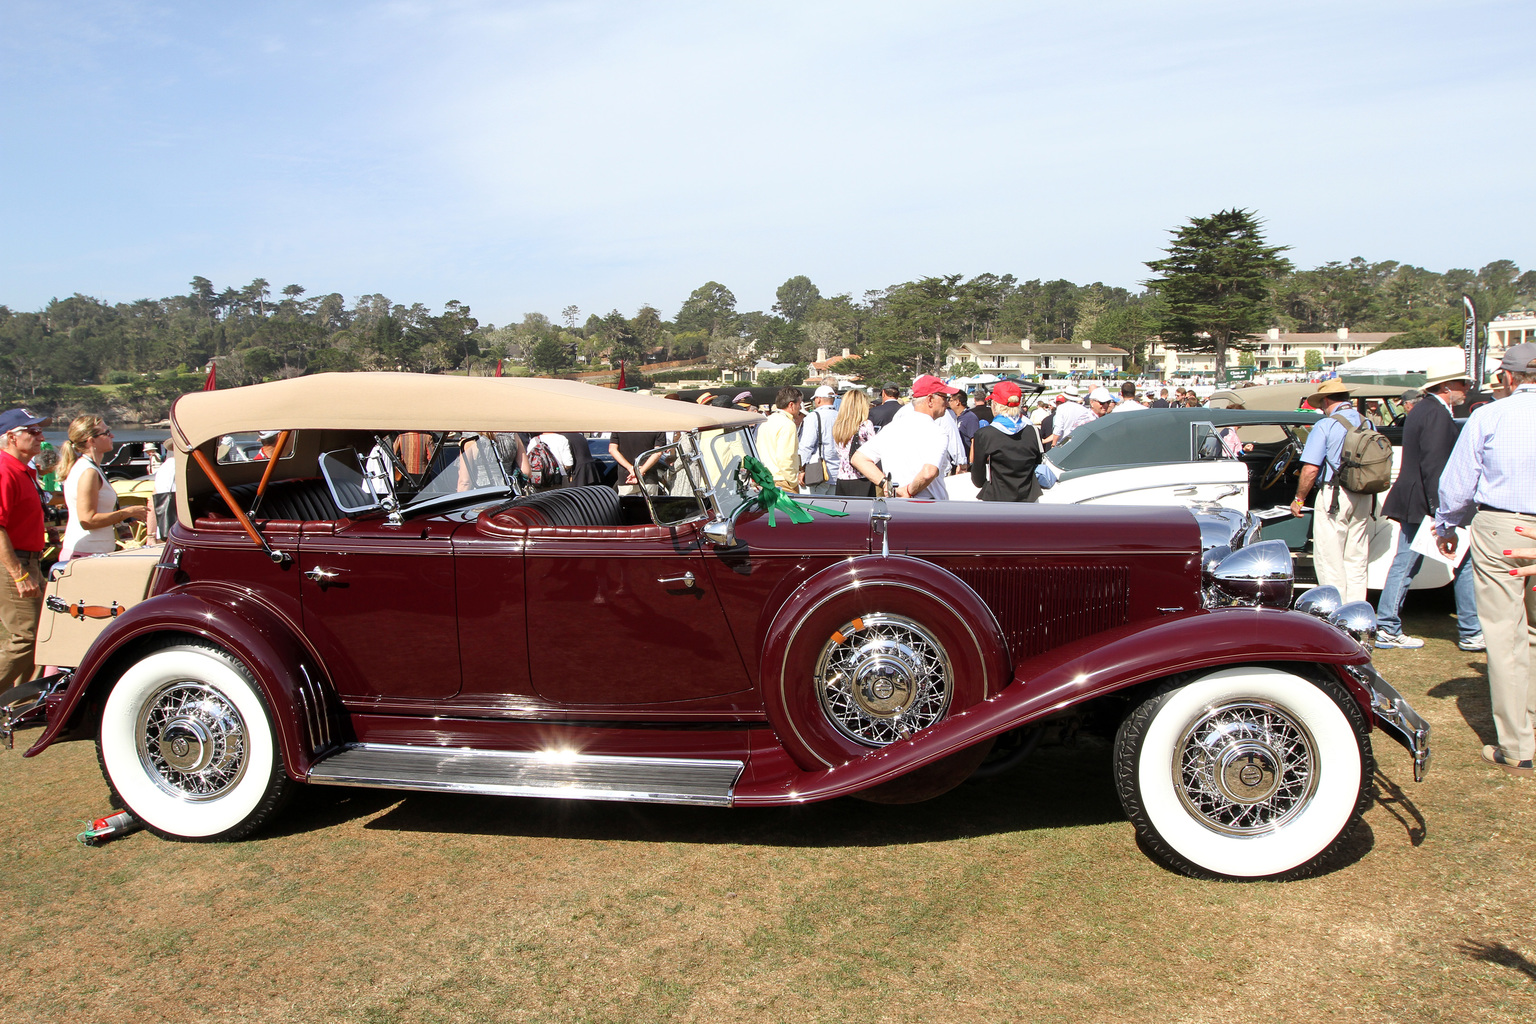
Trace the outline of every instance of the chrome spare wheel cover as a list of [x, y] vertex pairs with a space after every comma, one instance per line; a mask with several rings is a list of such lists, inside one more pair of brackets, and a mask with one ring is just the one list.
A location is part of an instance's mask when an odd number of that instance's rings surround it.
[[1272, 833], [1304, 811], [1315, 791], [1318, 773], [1315, 741], [1305, 726], [1276, 705], [1256, 699], [1224, 703], [1208, 709], [1185, 730], [1175, 747], [1172, 768], [1174, 786], [1186, 809], [1208, 829], [1227, 836], [1248, 837]]
[[903, 739], [942, 719], [953, 694], [953, 670], [947, 654], [934, 635], [913, 620], [899, 615], [873, 614], [852, 620], [831, 635], [816, 666], [815, 681], [822, 708], [830, 721], [842, 734], [860, 743], [878, 747]]
[[145, 702], [139, 714], [135, 736], [140, 761], [149, 777], [166, 793], [187, 801], [215, 800], [240, 782], [247, 765], [246, 730], [240, 713], [223, 693], [199, 681], [174, 681], [161, 686]]

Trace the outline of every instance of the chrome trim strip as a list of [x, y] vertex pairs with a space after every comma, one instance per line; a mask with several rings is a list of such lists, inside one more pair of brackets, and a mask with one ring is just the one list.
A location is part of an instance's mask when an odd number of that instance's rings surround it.
[[1422, 782], [1427, 772], [1431, 757], [1430, 740], [1430, 726], [1381, 675], [1371, 663], [1361, 665], [1345, 665], [1345, 669], [1366, 687], [1370, 693], [1373, 719], [1382, 730], [1403, 746], [1413, 757], [1415, 782]]
[[306, 780], [314, 784], [531, 797], [723, 806], [732, 804], [734, 788], [745, 767], [743, 761], [579, 754], [562, 751], [520, 752], [377, 744], [354, 744], [314, 764]]

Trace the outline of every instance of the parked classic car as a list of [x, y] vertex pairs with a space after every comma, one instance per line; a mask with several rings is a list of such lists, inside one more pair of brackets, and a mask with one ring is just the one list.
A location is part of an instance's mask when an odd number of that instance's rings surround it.
[[[1042, 503], [1217, 506], [1260, 515], [1265, 539], [1283, 539], [1297, 557], [1298, 576], [1311, 580], [1311, 505], [1302, 517], [1292, 517], [1288, 505], [1295, 494], [1306, 436], [1319, 417], [1315, 412], [1202, 407], [1146, 410], [1110, 415], [1084, 425], [1046, 456], [1059, 481], [1041, 494]], [[1382, 588], [1398, 545], [1399, 526], [1379, 514], [1369, 527], [1368, 588]], [[1452, 574], [1442, 561], [1428, 560], [1410, 584], [1415, 590], [1448, 585]], [[1387, 423], [1382, 432], [1394, 441], [1394, 478], [1400, 456], [1401, 424]], [[975, 497], [975, 488], [966, 480], [950, 488], [951, 497], [963, 500]], [[1297, 386], [1284, 385], [1247, 390], [1268, 392]], [[1381, 412], [1392, 415], [1396, 407], [1388, 405]]]
[[[1328, 858], [1367, 799], [1374, 725], [1409, 749], [1417, 779], [1429, 763], [1428, 727], [1371, 665], [1372, 612], [1318, 587], [1291, 609], [1292, 567], [1284, 543], [1257, 541], [1252, 518], [1229, 510], [1037, 506], [784, 496], [753, 457], [754, 413], [656, 400], [561, 380], [334, 373], [182, 397], [171, 413], [178, 468], [177, 520], [164, 547], [72, 560], [50, 585], [39, 660], [76, 667], [46, 688], [47, 727], [26, 753], [34, 757], [65, 735], [94, 736], [107, 782], [124, 807], [164, 838], [239, 839], [271, 819], [298, 784], [743, 806], [790, 805], [848, 795], [894, 803], [934, 797], [963, 781], [992, 752], [1055, 717], [1108, 723], [1119, 795], [1148, 851], [1186, 873], [1248, 878], [1293, 876]], [[510, 479], [477, 432], [541, 430], [665, 432], [692, 494], [620, 496], [605, 486], [529, 492]], [[281, 459], [218, 464], [219, 438], [245, 430], [284, 430]]]

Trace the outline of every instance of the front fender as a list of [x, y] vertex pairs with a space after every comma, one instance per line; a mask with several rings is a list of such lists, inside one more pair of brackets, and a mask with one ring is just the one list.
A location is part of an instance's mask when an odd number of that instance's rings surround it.
[[[1337, 666], [1368, 661], [1368, 655], [1353, 639], [1331, 625], [1304, 613], [1265, 608], [1232, 607], [1193, 612], [1095, 634], [1019, 664], [1012, 683], [997, 695], [912, 736], [843, 765], [745, 784], [736, 790], [735, 803], [746, 805], [813, 801], [851, 794], [888, 780], [1063, 709], [1141, 683], [1182, 673], [1242, 664], [1286, 662]], [[1340, 678], [1368, 711], [1368, 700], [1357, 683], [1340, 671]]]
[[204, 582], [143, 601], [114, 619], [90, 647], [58, 704], [51, 709], [47, 728], [24, 756], [35, 756], [78, 725], [94, 699], [103, 696], [130, 662], [137, 645], [155, 637], [181, 635], [200, 638], [222, 647], [247, 666], [265, 695], [289, 776], [302, 781], [317, 755], [335, 743], [340, 710], [321, 662], [306, 645], [296, 624], [243, 589]]

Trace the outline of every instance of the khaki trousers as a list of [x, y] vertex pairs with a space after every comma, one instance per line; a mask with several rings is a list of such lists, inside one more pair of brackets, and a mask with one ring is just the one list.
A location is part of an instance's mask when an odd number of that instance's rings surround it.
[[1503, 550], [1530, 545], [1528, 537], [1514, 532], [1515, 524], [1536, 528], [1536, 516], [1479, 510], [1472, 521], [1470, 550], [1476, 602], [1486, 641], [1490, 695], [1499, 748], [1507, 759], [1526, 760], [1536, 755], [1536, 739], [1533, 735], [1533, 723], [1536, 719], [1536, 659], [1531, 648], [1536, 647], [1536, 592], [1531, 591], [1532, 578], [1509, 576], [1509, 570], [1529, 562], [1504, 556]]
[[[1367, 600], [1367, 569], [1369, 549], [1369, 531], [1375, 496], [1359, 494], [1328, 484], [1319, 489], [1314, 504], [1312, 537], [1314, 565], [1319, 584], [1337, 587], [1345, 602]], [[1333, 505], [1335, 489], [1338, 495], [1338, 509], [1331, 517], [1327, 512]]]
[[22, 555], [18, 552], [18, 558], [22, 567], [39, 585], [39, 592], [35, 597], [25, 598], [19, 595], [15, 585], [4, 573], [0, 573], [0, 627], [7, 635], [0, 644], [0, 691], [6, 690], [17, 684], [31, 679], [35, 669], [34, 652], [37, 629], [43, 600], [42, 590], [45, 586], [38, 554]]

